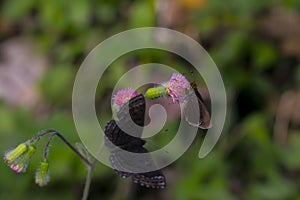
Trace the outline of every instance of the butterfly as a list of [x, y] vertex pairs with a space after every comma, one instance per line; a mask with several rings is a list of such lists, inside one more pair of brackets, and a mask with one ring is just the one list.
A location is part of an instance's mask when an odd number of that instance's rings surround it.
[[[150, 188], [166, 188], [166, 179], [162, 172], [158, 170], [142, 173], [136, 173], [131, 169], [130, 162], [138, 162], [135, 160], [131, 160], [125, 155], [123, 150], [135, 153], [142, 153], [144, 159], [141, 161], [141, 165], [145, 165], [145, 167], [150, 168], [155, 167], [155, 164], [150, 155], [148, 154], [149, 152], [143, 147], [146, 142], [141, 139], [144, 124], [144, 120], [146, 105], [144, 96], [141, 94], [130, 99], [120, 110], [117, 114], [118, 124], [114, 119], [108, 122], [105, 128], [105, 141], [106, 146], [110, 149], [110, 154], [109, 159], [111, 164], [115, 171], [120, 177], [125, 178], [131, 177], [134, 182], [139, 184], [142, 186]], [[138, 128], [134, 127], [127, 127], [131, 118], [136, 125], [140, 126]], [[125, 133], [118, 125], [125, 124], [127, 129], [126, 130], [130, 131], [130, 134]], [[114, 144], [115, 146], [111, 145]], [[114, 147], [117, 146], [118, 148]]]
[[[186, 121], [191, 125], [196, 126], [202, 129], [207, 129], [211, 128], [211, 120], [210, 115], [204, 103], [204, 101], [200, 93], [197, 88], [197, 86], [195, 82], [190, 82], [190, 89], [189, 89], [187, 97], [185, 99], [185, 104], [184, 113]], [[198, 110], [195, 107], [197, 104], [198, 106], [199, 113], [196, 113], [195, 114], [195, 109]], [[196, 117], [200, 113], [200, 118]], [[195, 99], [194, 95], [195, 93], [196, 97]]]

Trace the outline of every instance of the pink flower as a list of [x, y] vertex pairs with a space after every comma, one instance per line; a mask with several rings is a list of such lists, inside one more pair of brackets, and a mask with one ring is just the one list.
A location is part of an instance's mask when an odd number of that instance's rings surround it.
[[121, 109], [120, 108], [132, 98], [136, 96], [137, 96], [138, 93], [133, 89], [131, 88], [127, 88], [125, 89], [119, 90], [113, 98], [114, 102], [115, 103], [113, 103], [117, 110], [117, 111]]
[[186, 78], [181, 74], [177, 73], [173, 73], [172, 76], [169, 81], [166, 85], [166, 89], [167, 93], [171, 96], [174, 103], [183, 100], [186, 96], [186, 91], [190, 86], [190, 85]]

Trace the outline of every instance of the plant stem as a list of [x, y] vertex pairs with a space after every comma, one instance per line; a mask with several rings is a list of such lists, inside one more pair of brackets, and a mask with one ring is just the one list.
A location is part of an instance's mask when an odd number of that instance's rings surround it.
[[49, 137], [45, 147], [44, 153], [43, 158], [44, 156], [44, 160], [47, 160], [49, 152], [50, 143], [54, 137], [55, 135], [53, 132], [52, 135]]
[[[87, 173], [86, 180], [83, 193], [82, 200], [87, 200], [89, 193], [92, 177], [92, 173], [94, 168], [97, 161], [96, 157], [92, 162], [91, 165], [88, 165], [88, 170], [87, 168], [88, 172]], [[104, 146], [104, 142], [103, 142], [100, 147], [98, 151], [96, 156], [98, 156], [101, 152]]]
[[[30, 143], [33, 143], [39, 140], [40, 140], [41, 137], [48, 134], [51, 134], [51, 136], [49, 137], [45, 147], [44, 154], [44, 159], [47, 159], [49, 151], [50, 144], [54, 136], [58, 136], [66, 145], [86, 163], [87, 167], [87, 174], [84, 189], [83, 193], [82, 200], [87, 200], [89, 193], [92, 177], [92, 173], [97, 160], [98, 159], [93, 159], [95, 160], [91, 161], [79, 152], [63, 135], [57, 131], [53, 129], [48, 129], [50, 130], [45, 130], [40, 132], [30, 139]], [[104, 141], [101, 145], [97, 154], [97, 156], [100, 154], [104, 146]]]
[[[70, 143], [62, 134], [57, 131], [53, 129], [48, 129], [50, 130], [45, 130], [39, 133], [32, 138], [31, 138], [30, 142], [32, 143], [38, 140], [43, 136], [47, 134], [48, 134], [52, 133], [52, 137], [51, 135], [47, 143], [46, 148], [47, 148], [46, 151], [48, 151], [49, 146], [50, 142], [55, 135], [59, 137], [67, 146], [85, 162], [88, 166], [92, 166], [94, 164], [91, 162], [86, 158]], [[48, 153], [46, 152], [45, 152], [44, 157], [46, 153], [46, 157]]]
[[92, 174], [95, 162], [94, 161], [92, 166], [87, 166], [87, 174], [85, 183], [84, 188], [82, 199], [83, 200], [87, 200], [89, 193], [91, 182], [92, 178]]

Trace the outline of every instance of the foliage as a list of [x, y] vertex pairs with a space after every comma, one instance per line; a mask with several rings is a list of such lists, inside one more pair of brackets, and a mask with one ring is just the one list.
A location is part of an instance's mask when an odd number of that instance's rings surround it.
[[[148, 191], [138, 188], [135, 194], [136, 198], [197, 199], [299, 199], [300, 161], [298, 156], [300, 149], [299, 117], [295, 114], [300, 108], [296, 103], [291, 111], [277, 112], [280, 105], [282, 96], [289, 91], [299, 94], [300, 49], [290, 47], [290, 43], [299, 45], [299, 33], [295, 27], [296, 36], [289, 33], [287, 28], [271, 19], [272, 11], [281, 10], [282, 17], [291, 16], [293, 21], [299, 20], [300, 3], [296, 0], [281, 1], [261, 0], [231, 1], [207, 0], [196, 8], [188, 7], [183, 9], [184, 14], [177, 13], [183, 21], [174, 21], [167, 26], [187, 33], [196, 32], [200, 36], [195, 38], [203, 45], [213, 58], [220, 70], [227, 90], [229, 110], [226, 127], [217, 146], [206, 158], [199, 160], [197, 156], [204, 133], [201, 131], [190, 149], [177, 161], [165, 170], [168, 181], [168, 188], [162, 191]], [[156, 7], [157, 1], [89, 1], [77, 0], [73, 2], [53, 0], [38, 1], [34, 0], [12, 0], [0, 2], [0, 43], [19, 37], [28, 39], [34, 43], [40, 54], [44, 55], [48, 61], [47, 71], [37, 83], [41, 104], [33, 107], [11, 105], [4, 99], [0, 101], [0, 152], [4, 152], [19, 142], [24, 141], [45, 128], [55, 128], [73, 143], [79, 141], [72, 118], [71, 98], [73, 82], [78, 68], [86, 55], [101, 41], [114, 34], [130, 28], [160, 25]], [[32, 165], [28, 167], [26, 174], [19, 176], [10, 171], [4, 163], [0, 161], [0, 199], [79, 199], [86, 171], [84, 164], [58, 140], [53, 140], [50, 156], [51, 181], [47, 187], [41, 188], [35, 185], [32, 177], [42, 155], [37, 152]], [[168, 64], [183, 72], [189, 72], [189, 64], [166, 53], [152, 50], [144, 50], [140, 53], [130, 54], [116, 60], [105, 73], [104, 79], [115, 81], [130, 68], [131, 63], [141, 63], [156, 62]], [[100, 164], [95, 169], [91, 191], [91, 199], [122, 199], [129, 184], [115, 175], [112, 169]], [[104, 125], [111, 116], [110, 105], [111, 81], [103, 81], [103, 85], [97, 89], [96, 104], [100, 123]], [[280, 136], [276, 135], [278, 124], [284, 121], [277, 121], [278, 115], [287, 120], [288, 130], [279, 130]], [[166, 134], [172, 134], [174, 124]], [[193, 1], [173, 1], [186, 3]], [[186, 74], [193, 78], [198, 76]]]

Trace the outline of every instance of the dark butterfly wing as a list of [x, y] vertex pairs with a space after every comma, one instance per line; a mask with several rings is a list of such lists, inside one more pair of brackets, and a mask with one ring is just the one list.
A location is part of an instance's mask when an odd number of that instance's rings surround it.
[[[130, 100], [128, 104], [129, 108], [124, 105], [117, 114], [119, 120], [118, 122], [126, 125], [127, 130], [131, 131], [129, 133], [135, 132], [135, 138], [132, 134], [128, 134], [121, 130], [115, 120], [112, 120], [108, 122], [105, 128], [105, 142], [106, 146], [110, 148], [111, 152], [109, 158], [113, 168], [120, 177], [125, 178], [131, 176], [134, 182], [138, 183], [142, 186], [156, 188], [164, 188], [166, 185], [165, 176], [158, 170], [154, 171], [145, 173], [134, 173], [132, 172], [130, 163], [133, 162], [132, 158], [128, 158], [124, 152], [117, 148], [113, 147], [112, 143], [116, 146], [124, 150], [136, 153], [149, 153], [143, 146], [146, 142], [140, 138], [142, 134], [144, 124], [145, 106], [145, 100], [143, 95], [138, 95]], [[150, 155], [148, 154], [143, 154], [141, 163], [135, 159], [134, 162], [140, 163], [143, 168], [147, 169], [155, 167], [155, 165]], [[128, 127], [129, 122], [130, 117], [134, 123], [141, 127], [141, 129], [134, 127]]]
[[132, 177], [133, 182], [138, 183], [142, 186], [144, 186], [150, 188], [150, 187], [154, 188], [158, 188], [162, 189], [166, 187], [166, 181], [165, 176], [160, 172], [162, 171], [151, 171], [153, 172], [144, 173], [134, 174]]
[[140, 138], [134, 137], [126, 133], [119, 128], [115, 120], [112, 120], [108, 122], [105, 128], [105, 145], [110, 148], [114, 150], [114, 146], [110, 143], [112, 143], [116, 146], [121, 148], [127, 151], [129, 151], [133, 152], [135, 146], [141, 146], [145, 144], [145, 141]]
[[[107, 140], [107, 139], [116, 146], [121, 147], [125, 150], [131, 151], [127, 147], [130, 146], [143, 145], [145, 142], [140, 138], [142, 134], [144, 124], [145, 106], [145, 97], [141, 94], [134, 97], [128, 102], [126, 106], [123, 106], [117, 114], [120, 124], [126, 126], [126, 130], [131, 133], [129, 135], [120, 129], [115, 120], [112, 120], [108, 122], [105, 128], [106, 146], [111, 148], [112, 146]], [[130, 127], [131, 119], [139, 127]], [[133, 132], [136, 137], [132, 136]], [[128, 108], [129, 105], [129, 110]]]
[[[166, 187], [166, 181], [165, 177], [160, 170], [156, 170], [154, 171], [143, 173], [137, 173], [132, 175], [132, 178], [133, 182], [138, 183], [142, 186], [144, 186], [148, 188], [158, 188], [162, 189]], [[145, 168], [151, 168], [155, 167], [155, 164], [149, 154], [142, 154], [145, 155], [143, 160], [147, 161], [144, 163], [143, 163], [145, 166]], [[148, 152], [145, 148], [141, 147], [139, 150], [140, 153], [148, 153]]]
[[112, 143], [116, 146], [127, 151], [132, 151], [139, 146], [145, 145], [145, 141], [140, 138], [137, 138], [127, 134], [120, 129], [117, 125], [115, 121], [116, 120], [112, 120], [110, 121], [109, 121], [105, 128], [105, 143], [108, 148], [110, 148], [111, 152], [109, 158], [111, 164], [113, 168], [118, 175], [123, 178], [126, 178], [132, 175], [132, 174], [128, 168], [126, 168], [126, 164], [125, 164], [127, 160], [123, 153], [118, 149], [111, 144]]
[[[112, 152], [110, 156], [110, 161], [113, 167], [117, 174], [123, 178], [126, 178], [130, 176], [132, 177], [133, 182], [140, 184], [142, 186], [150, 188], [161, 188], [161, 189], [166, 187], [166, 181], [165, 177], [160, 170], [150, 171], [152, 172], [140, 173], [133, 173], [131, 169], [131, 164], [132, 162], [139, 163], [138, 167], [142, 167], [144, 169], [154, 168], [156, 167], [154, 162], [149, 154], [142, 154], [142, 156], [138, 158], [128, 158], [125, 154], [121, 152], [116, 150], [116, 151]], [[148, 153], [148, 152], [144, 147], [140, 146], [134, 148], [137, 153]], [[136, 159], [141, 159], [140, 161]]]
[[[188, 93], [187, 101], [185, 105], [185, 118], [188, 123], [194, 126], [196, 126], [200, 128], [205, 129], [211, 128], [211, 120], [210, 115], [205, 105], [202, 97], [197, 88], [197, 86], [193, 81], [191, 84], [190, 82], [191, 88], [189, 95]], [[195, 118], [194, 116], [196, 115], [194, 106], [197, 105], [200, 113], [200, 119]], [[197, 98], [196, 102], [195, 103], [195, 98], [193, 98], [190, 96], [194, 93], [195, 93]]]
[[[119, 121], [126, 122], [130, 119], [129, 117], [138, 125], [142, 127], [144, 126], [144, 120], [146, 105], [144, 96], [141, 94], [138, 95], [130, 99], [128, 103], [121, 107], [120, 111], [117, 114]], [[130, 109], [125, 105], [129, 104], [129, 108]], [[141, 136], [140, 134], [139, 138]], [[129, 111], [129, 114], [128, 112]]]
[[121, 177], [123, 178], [127, 178], [133, 174], [127, 171], [129, 170], [125, 168], [120, 160], [119, 155], [120, 154], [112, 153], [111, 154], [109, 158], [110, 161], [112, 166], [117, 174]]

